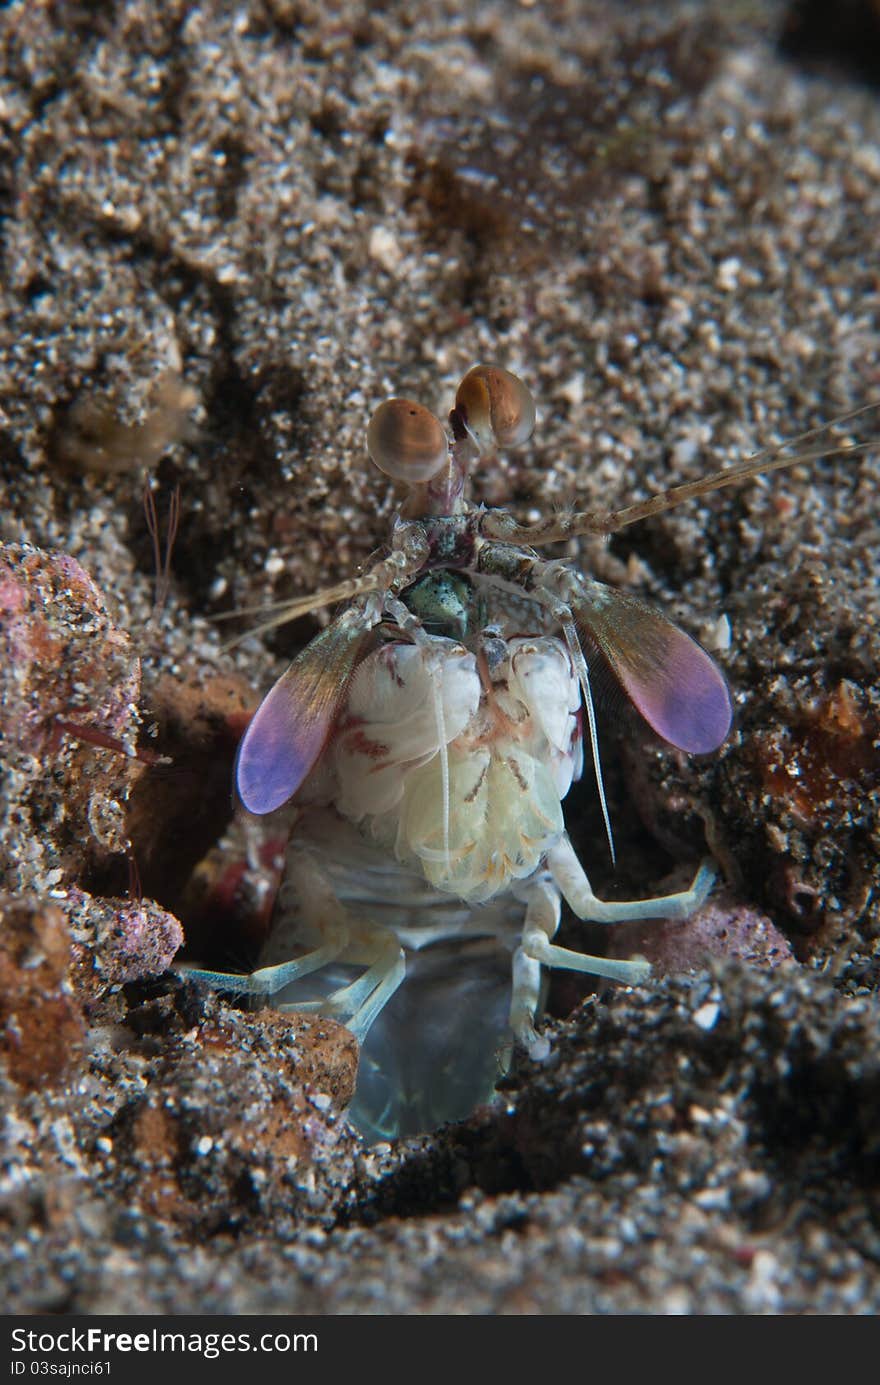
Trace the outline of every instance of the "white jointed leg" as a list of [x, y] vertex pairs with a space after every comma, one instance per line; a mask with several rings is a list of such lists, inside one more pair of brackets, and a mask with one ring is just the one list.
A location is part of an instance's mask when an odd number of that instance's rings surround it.
[[545, 1037], [537, 1035], [534, 1026], [540, 994], [541, 966], [582, 972], [636, 985], [650, 976], [650, 964], [642, 960], [625, 961], [603, 958], [577, 952], [554, 944], [551, 940], [557, 931], [560, 915], [560, 893], [555, 884], [546, 879], [537, 883], [529, 898], [521, 945], [514, 954], [512, 999], [510, 1017], [511, 1027], [517, 1040], [526, 1046], [532, 1058], [537, 1061], [547, 1056], [549, 1044]]
[[349, 935], [347, 927], [339, 926], [325, 931], [326, 941], [316, 948], [295, 959], [260, 968], [249, 974], [218, 972], [196, 968], [185, 968], [186, 975], [225, 993], [263, 997], [273, 996], [296, 980], [318, 970], [339, 958], [348, 946]]
[[669, 895], [639, 900], [607, 902], [597, 898], [567, 836], [563, 836], [547, 855], [547, 865], [554, 880], [573, 911], [581, 920], [610, 924], [619, 922], [661, 918], [685, 919], [699, 909], [706, 900], [716, 879], [714, 868], [705, 861], [700, 867], [690, 889]]
[[313, 999], [284, 1001], [276, 1007], [283, 1012], [317, 1013], [334, 1017], [345, 1023], [361, 1043], [378, 1014], [400, 985], [405, 975], [404, 952], [393, 933], [383, 927], [356, 921], [334, 891], [331, 882], [308, 851], [292, 849], [288, 853], [286, 878], [277, 906], [271, 956], [303, 946], [307, 948], [300, 956], [262, 967], [248, 975], [189, 968], [188, 975], [226, 993], [265, 998], [275, 997], [291, 984], [335, 962], [364, 970], [354, 981]]
[[639, 984], [647, 979], [651, 972], [651, 964], [643, 959], [629, 961], [604, 958], [578, 952], [550, 943], [547, 938], [536, 931], [524, 940], [523, 947], [528, 955], [544, 966], [577, 971], [619, 981], [626, 984]]
[[358, 1041], [362, 1045], [373, 1022], [404, 980], [405, 972], [405, 959], [403, 949], [398, 946], [386, 949], [384, 956], [377, 965], [382, 967], [380, 978], [371, 995], [352, 1016], [347, 1025]]
[[549, 1052], [549, 1041], [535, 1031], [535, 1022], [540, 1001], [541, 981], [541, 963], [529, 945], [535, 936], [552, 937], [558, 928], [560, 916], [560, 893], [551, 881], [546, 878], [537, 882], [529, 894], [521, 944], [514, 952], [510, 1014], [510, 1025], [516, 1040], [525, 1046], [534, 1062], [543, 1060]]
[[[403, 949], [385, 933], [378, 933], [375, 950], [376, 956], [361, 977], [347, 985], [339, 988], [322, 999], [279, 1005], [279, 1009], [286, 1012], [317, 1013], [339, 1019], [353, 1032], [361, 1045], [373, 1022], [404, 979], [405, 963]], [[358, 962], [363, 961], [363, 946], [360, 946]]]

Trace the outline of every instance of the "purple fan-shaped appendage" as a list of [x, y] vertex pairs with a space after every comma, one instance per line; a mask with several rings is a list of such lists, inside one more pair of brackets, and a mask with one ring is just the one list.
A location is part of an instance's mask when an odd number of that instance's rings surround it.
[[573, 605], [577, 624], [587, 646], [604, 658], [637, 710], [657, 733], [674, 746], [689, 753], [708, 753], [720, 747], [730, 731], [733, 710], [729, 688], [723, 673], [703, 647], [642, 599], [588, 579], [582, 579], [583, 599]]
[[243, 804], [253, 814], [267, 814], [288, 801], [300, 786], [318, 758], [325, 742], [328, 731], [327, 722], [308, 718], [296, 702], [296, 689], [285, 675], [269, 692], [252, 719], [239, 747], [235, 771], [237, 790]]
[[323, 631], [301, 652], [263, 700], [248, 727], [239, 748], [236, 766], [236, 786], [243, 805], [254, 814], [267, 814], [287, 802], [298, 789], [321, 754], [346, 694], [348, 683], [369, 628], [343, 615]]
[[674, 746], [689, 753], [708, 753], [718, 748], [728, 736], [732, 720], [732, 705], [729, 689], [724, 675], [703, 649], [682, 632], [670, 626], [665, 633], [666, 646], [662, 662], [658, 662], [648, 677], [644, 676], [641, 669], [618, 665], [617, 671], [626, 691], [639, 712], [657, 733]]

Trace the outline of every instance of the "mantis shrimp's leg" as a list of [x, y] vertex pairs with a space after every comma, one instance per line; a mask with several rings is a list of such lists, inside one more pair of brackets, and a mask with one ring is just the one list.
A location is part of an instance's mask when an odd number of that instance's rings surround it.
[[248, 974], [231, 973], [185, 967], [187, 976], [228, 994], [258, 997], [274, 997], [289, 985], [339, 959], [351, 945], [351, 930], [348, 915], [305, 852], [295, 851], [288, 856], [288, 875], [281, 896], [292, 894], [299, 912], [308, 914], [303, 921], [309, 927], [299, 935], [307, 951], [291, 959], [263, 966]]
[[336, 959], [344, 952], [348, 942], [348, 930], [343, 926], [325, 931], [326, 941], [316, 948], [295, 959], [260, 968], [249, 974], [219, 972], [197, 968], [185, 968], [185, 974], [194, 980], [204, 982], [215, 989], [231, 994], [261, 997], [273, 996], [293, 982], [320, 969]]
[[404, 979], [405, 963], [403, 950], [394, 939], [386, 934], [378, 934], [375, 946], [378, 955], [361, 977], [349, 984], [334, 991], [322, 1000], [279, 1005], [278, 1009], [288, 1012], [312, 1012], [341, 1019], [362, 1045], [373, 1022]]
[[669, 895], [639, 900], [609, 902], [597, 898], [567, 836], [563, 837], [547, 854], [547, 866], [562, 894], [580, 920], [611, 924], [619, 922], [661, 918], [685, 919], [699, 909], [706, 900], [716, 879], [715, 869], [706, 860], [702, 863], [689, 889]]
[[538, 882], [529, 898], [521, 943], [514, 956], [510, 1022], [515, 1038], [527, 1048], [532, 1059], [539, 1062], [549, 1053], [549, 1041], [536, 1033], [534, 1026], [540, 995], [541, 966], [546, 966], [587, 973], [630, 984], [637, 984], [647, 979], [651, 969], [650, 964], [641, 960], [629, 961], [603, 958], [577, 952], [552, 943], [560, 919], [560, 890], [553, 881], [545, 878]]
[[534, 935], [540, 935], [545, 940], [555, 934], [560, 920], [560, 893], [552, 882], [545, 877], [536, 882], [529, 894], [521, 944], [514, 953], [510, 1015], [510, 1026], [516, 1040], [526, 1048], [534, 1061], [542, 1061], [549, 1054], [549, 1041], [535, 1031], [535, 1021], [540, 1002], [541, 982], [541, 963], [528, 946]]
[[[328, 877], [310, 853], [293, 845], [288, 852], [286, 878], [281, 888], [276, 915], [275, 934], [270, 943], [270, 957], [302, 945], [318, 943], [299, 962], [318, 957], [327, 944], [341, 943], [326, 960], [366, 969], [355, 980], [328, 993], [311, 998], [281, 1000], [277, 1008], [285, 1012], [316, 1013], [340, 1019], [362, 1043], [372, 1023], [404, 978], [404, 952], [393, 933], [368, 921], [360, 922], [338, 897]], [[307, 971], [296, 972], [297, 962], [280, 964], [292, 967], [290, 980], [296, 980]]]

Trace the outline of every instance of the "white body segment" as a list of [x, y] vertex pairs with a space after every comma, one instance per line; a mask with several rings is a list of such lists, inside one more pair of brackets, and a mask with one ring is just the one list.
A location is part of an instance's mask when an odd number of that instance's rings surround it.
[[564, 830], [561, 801], [583, 766], [577, 714], [581, 695], [565, 645], [553, 637], [508, 640], [505, 658], [491, 671], [478, 672], [477, 657], [449, 638], [426, 636], [418, 644], [388, 643], [367, 657], [354, 674], [345, 710], [312, 783], [304, 785], [302, 798], [332, 803], [342, 816], [359, 825], [365, 837], [391, 852], [401, 864], [419, 867], [429, 883], [469, 903], [481, 903], [504, 891], [512, 882], [532, 875]]

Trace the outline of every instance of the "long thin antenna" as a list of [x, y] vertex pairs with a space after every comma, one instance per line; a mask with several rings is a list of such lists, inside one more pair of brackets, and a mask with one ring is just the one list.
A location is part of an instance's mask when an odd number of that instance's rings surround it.
[[434, 666], [430, 680], [439, 748], [443, 805], [443, 839], [444, 863], [447, 875], [451, 875], [451, 867], [449, 843], [450, 801], [450, 789], [447, 735], [441, 688], [442, 678], [439, 660], [433, 660]]
[[612, 865], [616, 865], [616, 855], [603, 781], [600, 759], [596, 718], [588, 670], [574, 623], [570, 619], [561, 621], [564, 636], [578, 676], [582, 691], [587, 715], [591, 750], [599, 799], [609, 847]]
[[357, 578], [345, 579], [334, 586], [297, 598], [253, 608], [246, 608], [213, 616], [213, 620], [224, 620], [261, 611], [277, 611], [276, 615], [230, 640], [223, 646], [224, 650], [231, 649], [250, 637], [260, 635], [328, 605], [355, 599], [370, 593], [385, 593], [402, 585], [419, 570], [426, 555], [420, 551], [394, 553], [378, 562], [371, 570]]
[[149, 480], [146, 481], [143, 493], [143, 502], [146, 525], [152, 544], [155, 574], [154, 602], [150, 617], [151, 622], [155, 622], [163, 610], [169, 594], [171, 585], [171, 561], [179, 526], [181, 507], [181, 490], [179, 484], [175, 485], [169, 502], [164, 547], [161, 539], [157, 508], [154, 494]]
[[[741, 484], [760, 475], [824, 458], [857, 456], [878, 449], [880, 443], [876, 442], [819, 446], [789, 455], [789, 450], [880, 408], [880, 401], [875, 401], [772, 447], [767, 448], [730, 467], [720, 469], [694, 481], [675, 486], [647, 499], [615, 511], [584, 511], [550, 518], [533, 525], [511, 524], [506, 516], [496, 536], [508, 543], [520, 543], [535, 547], [587, 534], [606, 536], [641, 520], [670, 510], [689, 500], [732, 485]], [[492, 532], [492, 516], [490, 511], [485, 529]]]

